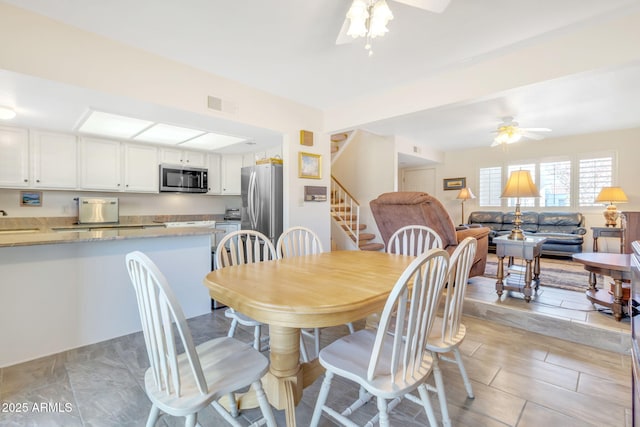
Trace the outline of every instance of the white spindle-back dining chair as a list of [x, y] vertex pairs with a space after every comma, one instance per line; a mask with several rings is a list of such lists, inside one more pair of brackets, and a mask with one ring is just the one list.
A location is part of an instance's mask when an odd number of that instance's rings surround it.
[[[239, 230], [228, 234], [219, 242], [216, 250], [215, 261], [216, 269], [237, 265], [261, 262], [276, 259], [277, 255], [273, 244], [265, 235], [257, 231], [251, 230]], [[262, 337], [262, 327], [264, 324], [252, 318], [241, 313], [230, 307], [225, 312], [225, 316], [232, 320], [228, 333], [228, 337], [233, 337], [237, 328], [238, 324], [254, 328], [254, 346], [257, 350], [261, 351], [267, 348], [266, 345], [263, 349], [262, 343], [268, 343], [268, 335]]]
[[[154, 426], [161, 411], [174, 416], [186, 417], [185, 426], [197, 426], [197, 412], [211, 404], [231, 425], [239, 427], [239, 423], [234, 419], [238, 414], [237, 408], [232, 405], [230, 414], [216, 400], [223, 396], [230, 396], [235, 390], [242, 390], [250, 385], [254, 388], [264, 419], [251, 425], [258, 426], [265, 421], [268, 426], [276, 426], [272, 411], [261, 384], [261, 379], [268, 370], [269, 362], [267, 358], [247, 344], [232, 338], [220, 337], [195, 346], [183, 312], [165, 277], [151, 260], [142, 252], [132, 252], [126, 255], [126, 265], [136, 294], [140, 317], [150, 366], [144, 374], [145, 390], [152, 404], [146, 426]], [[184, 353], [178, 355], [178, 341], [183, 345]]]
[[433, 248], [442, 248], [443, 246], [441, 237], [435, 231], [429, 227], [420, 225], [410, 225], [398, 229], [389, 239], [386, 246], [387, 253], [399, 254], [417, 256]]
[[[333, 342], [321, 350], [319, 360], [326, 371], [310, 425], [317, 426], [323, 412], [346, 426], [355, 425], [347, 417], [373, 397], [377, 397], [378, 414], [369, 422], [374, 423], [379, 417], [380, 427], [389, 427], [389, 411], [404, 397], [414, 396], [410, 393], [417, 389], [420, 396], [420, 401], [432, 426], [437, 423], [428, 394], [430, 389], [426, 381], [431, 372], [434, 359], [432, 353], [426, 349], [426, 342], [432, 327], [448, 272], [449, 256], [443, 249], [432, 249], [416, 258], [403, 272], [394, 286], [385, 304], [377, 330], [363, 329]], [[326, 403], [334, 375], [356, 382], [363, 392], [357, 401], [341, 413], [331, 408]]]
[[[316, 254], [323, 252], [323, 248], [320, 239], [314, 231], [308, 228], [300, 226], [294, 226], [284, 231], [278, 240], [276, 246], [276, 250], [279, 258], [283, 258]], [[310, 360], [304, 340], [304, 336], [312, 338], [314, 343], [315, 355], [318, 356], [320, 349], [320, 328], [312, 329], [301, 329], [300, 346], [301, 355], [304, 362], [308, 362]], [[355, 331], [352, 323], [346, 324], [351, 334]]]

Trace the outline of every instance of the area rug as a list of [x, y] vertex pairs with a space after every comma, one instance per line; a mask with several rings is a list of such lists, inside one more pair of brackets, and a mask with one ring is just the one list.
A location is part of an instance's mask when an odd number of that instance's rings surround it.
[[[583, 292], [589, 287], [588, 281], [589, 273], [584, 268], [582, 264], [575, 262], [570, 259], [564, 259], [548, 258], [542, 257], [540, 263], [541, 268], [540, 277], [540, 286], [544, 286]], [[495, 254], [489, 252], [484, 277], [496, 279], [497, 270], [497, 258]], [[603, 276], [598, 276], [598, 286], [602, 286], [603, 280]], [[524, 266], [524, 260], [516, 260], [516, 265], [520, 265]], [[507, 261], [505, 258], [505, 269]]]

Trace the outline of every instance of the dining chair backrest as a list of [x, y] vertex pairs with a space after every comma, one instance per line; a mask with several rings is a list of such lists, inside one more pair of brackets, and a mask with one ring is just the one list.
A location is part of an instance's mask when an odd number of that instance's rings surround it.
[[263, 234], [257, 231], [251, 230], [240, 230], [227, 234], [219, 243], [216, 250], [215, 259], [216, 268], [221, 268], [233, 265], [247, 264], [276, 259], [277, 255], [273, 243]]
[[[423, 369], [422, 362], [425, 358], [427, 338], [433, 326], [436, 313], [448, 272], [449, 254], [442, 249], [434, 248], [419, 256], [405, 269], [395, 284], [385, 304], [381, 317], [368, 366], [367, 377], [368, 381], [373, 381], [375, 377], [390, 375], [394, 381], [412, 383], [412, 378], [421, 378]], [[393, 344], [391, 349], [382, 348], [384, 341], [389, 335], [393, 335]]]
[[443, 248], [442, 238], [434, 230], [429, 227], [420, 225], [410, 225], [398, 229], [390, 238], [387, 244], [387, 253], [417, 256], [433, 248]]
[[[190, 377], [189, 383], [195, 382], [200, 393], [207, 394], [208, 388], [185, 316], [165, 277], [153, 262], [143, 253], [136, 251], [126, 255], [126, 266], [136, 294], [143, 333], [150, 365], [157, 388], [176, 398], [183, 396], [181, 384], [185, 382], [185, 377]], [[177, 340], [181, 343], [188, 361], [188, 367], [178, 363]]]
[[279, 258], [317, 254], [323, 252], [323, 248], [320, 240], [317, 234], [312, 230], [308, 228], [300, 226], [296, 226], [288, 229], [283, 232], [277, 242], [276, 247], [276, 251]]
[[446, 342], [451, 342], [459, 331], [461, 326], [464, 298], [469, 277], [470, 270], [474, 259], [477, 247], [477, 240], [472, 237], [467, 237], [457, 246], [450, 259], [448, 285], [444, 308], [441, 337]]

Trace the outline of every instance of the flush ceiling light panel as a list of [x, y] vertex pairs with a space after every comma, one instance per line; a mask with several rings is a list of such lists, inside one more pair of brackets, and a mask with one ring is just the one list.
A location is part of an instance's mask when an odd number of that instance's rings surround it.
[[153, 122], [124, 116], [97, 111], [92, 111], [86, 119], [81, 125], [78, 130], [79, 132], [97, 135], [121, 138], [129, 138], [141, 132], [153, 124]]
[[242, 138], [214, 133], [207, 133], [196, 138], [189, 140], [179, 146], [201, 149], [214, 150], [235, 144], [246, 141], [246, 138]]
[[164, 144], [172, 144], [174, 145], [183, 142], [201, 135], [205, 133], [204, 131], [170, 125], [164, 124], [156, 124], [137, 135], [133, 138], [134, 140]]
[[10, 120], [16, 117], [16, 113], [14, 109], [10, 107], [4, 106], [0, 106], [0, 120]]

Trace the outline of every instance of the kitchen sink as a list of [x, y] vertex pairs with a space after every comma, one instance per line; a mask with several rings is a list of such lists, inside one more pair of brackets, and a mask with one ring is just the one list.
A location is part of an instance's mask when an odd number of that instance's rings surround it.
[[39, 228], [26, 228], [22, 229], [10, 229], [0, 230], [0, 235], [13, 234], [35, 233], [40, 232]]

